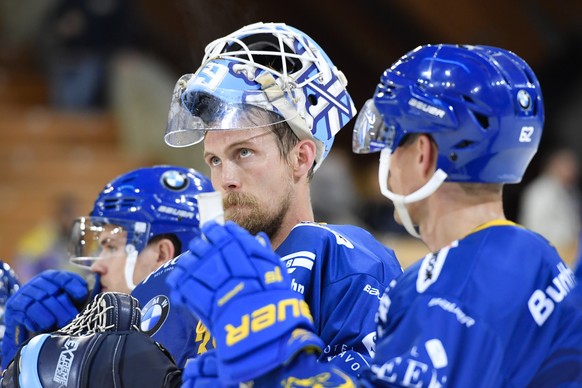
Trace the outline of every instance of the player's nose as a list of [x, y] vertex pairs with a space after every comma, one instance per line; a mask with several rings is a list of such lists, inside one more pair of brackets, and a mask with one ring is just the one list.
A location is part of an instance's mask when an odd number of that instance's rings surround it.
[[220, 186], [224, 191], [228, 191], [242, 187], [241, 186], [240, 173], [239, 168], [234, 162], [228, 161], [223, 161], [220, 172]]

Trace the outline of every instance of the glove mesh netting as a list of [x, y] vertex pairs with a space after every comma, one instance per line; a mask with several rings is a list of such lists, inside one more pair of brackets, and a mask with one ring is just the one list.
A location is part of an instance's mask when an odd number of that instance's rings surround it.
[[[116, 320], [113, 314], [117, 315], [112, 310], [116, 309], [118, 302], [116, 298], [109, 293], [103, 293], [97, 295], [90, 304], [89, 304], [68, 324], [57, 332], [73, 336], [87, 335], [116, 329]], [[141, 331], [139, 327], [135, 323], [130, 326], [132, 330]], [[141, 310], [135, 305], [138, 315], [141, 316]]]

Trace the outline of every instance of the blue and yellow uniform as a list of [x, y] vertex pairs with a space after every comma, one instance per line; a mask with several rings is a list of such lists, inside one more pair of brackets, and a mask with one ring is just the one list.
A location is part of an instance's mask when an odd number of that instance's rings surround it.
[[[275, 252], [279, 255], [291, 278], [292, 289], [300, 294], [310, 307], [317, 333], [325, 343], [323, 358], [341, 355], [333, 361], [348, 371], [356, 373], [369, 362], [373, 354], [375, 331], [374, 315], [378, 309], [380, 297], [388, 284], [403, 272], [393, 252], [380, 243], [368, 232], [358, 227], [346, 225], [328, 225], [308, 222], [296, 225], [287, 238]], [[157, 269], [131, 292], [139, 300], [142, 310], [142, 329], [170, 351], [179, 366], [183, 367], [188, 358], [192, 358], [214, 347], [214, 343], [208, 332], [195, 316], [186, 307], [172, 305], [169, 296], [169, 288], [165, 280], [177, 263], [180, 256]]]
[[291, 279], [292, 289], [301, 294], [310, 308], [316, 331], [325, 344], [323, 359], [342, 354], [335, 362], [351, 371], [356, 372], [367, 363], [360, 357], [369, 358], [373, 356], [374, 350], [375, 328], [374, 317], [378, 309], [380, 297], [390, 282], [402, 273], [402, 269], [393, 251], [383, 245], [364, 229], [349, 225], [333, 225], [305, 222], [296, 225], [287, 238], [276, 250], [287, 269]]
[[210, 334], [195, 315], [183, 306], [172, 304], [169, 297], [169, 289], [165, 280], [167, 276], [175, 267], [176, 263], [180, 256], [178, 257], [168, 262], [156, 270], [140, 283], [136, 287], [131, 293], [140, 303], [142, 314], [141, 327], [142, 331], [164, 346], [171, 353], [179, 367], [183, 368], [188, 358], [193, 358], [215, 347]]
[[[396, 386], [514, 387], [534, 386], [555, 387], [561, 384], [582, 384], [582, 311], [573, 304], [572, 291], [576, 283], [572, 272], [561, 259], [554, 248], [541, 236], [508, 221], [495, 221], [485, 225], [466, 237], [426, 257], [406, 270], [402, 277], [392, 283], [383, 298], [378, 314], [378, 338], [372, 367], [365, 371], [359, 384], [366, 386], [391, 387]], [[303, 354], [287, 368], [282, 368], [255, 382], [255, 386], [271, 386], [290, 379], [313, 379], [328, 371], [327, 387], [348, 384], [345, 375], [322, 364], [307, 361], [313, 355]]]

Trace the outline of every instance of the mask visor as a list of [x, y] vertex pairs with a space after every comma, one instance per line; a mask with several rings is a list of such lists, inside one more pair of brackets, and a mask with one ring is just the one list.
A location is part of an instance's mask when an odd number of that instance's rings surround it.
[[395, 131], [393, 127], [386, 127], [382, 116], [375, 106], [373, 99], [368, 99], [358, 114], [353, 131], [352, 144], [353, 153], [364, 154], [378, 152], [387, 147], [390, 148], [394, 145]]
[[249, 129], [265, 127], [292, 120], [298, 115], [298, 101], [292, 98], [292, 91], [284, 91], [277, 85], [272, 77], [266, 82], [270, 85], [262, 85], [260, 90], [250, 88], [245, 90], [220, 88], [220, 86], [211, 89], [199, 75], [195, 76], [190, 74], [182, 77], [178, 82], [175, 87], [169, 113], [164, 139], [167, 144], [173, 147], [184, 147], [200, 143], [208, 131]]
[[95, 217], [80, 217], [74, 221], [69, 242], [69, 254], [71, 263], [84, 268], [90, 268], [95, 261], [106, 258], [119, 257], [125, 257], [129, 246], [140, 251], [146, 246], [149, 230], [148, 224], [141, 222], [132, 222]]

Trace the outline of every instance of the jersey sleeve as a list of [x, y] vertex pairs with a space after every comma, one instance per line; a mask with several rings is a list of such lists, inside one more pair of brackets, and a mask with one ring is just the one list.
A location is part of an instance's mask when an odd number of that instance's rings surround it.
[[303, 295], [311, 310], [317, 335], [323, 340], [325, 345], [320, 361], [330, 361], [336, 366], [353, 375], [357, 375], [366, 367], [374, 353], [374, 343], [376, 327], [374, 318], [379, 305], [380, 297], [390, 281], [401, 274], [402, 270], [393, 252], [382, 245], [364, 230], [354, 227], [323, 226], [315, 224], [306, 224], [296, 228], [279, 251], [290, 275], [293, 289]]
[[[327, 286], [323, 291], [320, 306], [319, 334], [326, 344], [322, 359], [326, 359], [350, 350], [354, 350], [366, 356], [373, 357], [376, 328], [375, 319], [376, 310], [378, 311], [380, 290], [383, 286], [377, 279], [363, 274], [355, 274]], [[363, 365], [354, 365], [349, 366], [356, 372]]]

